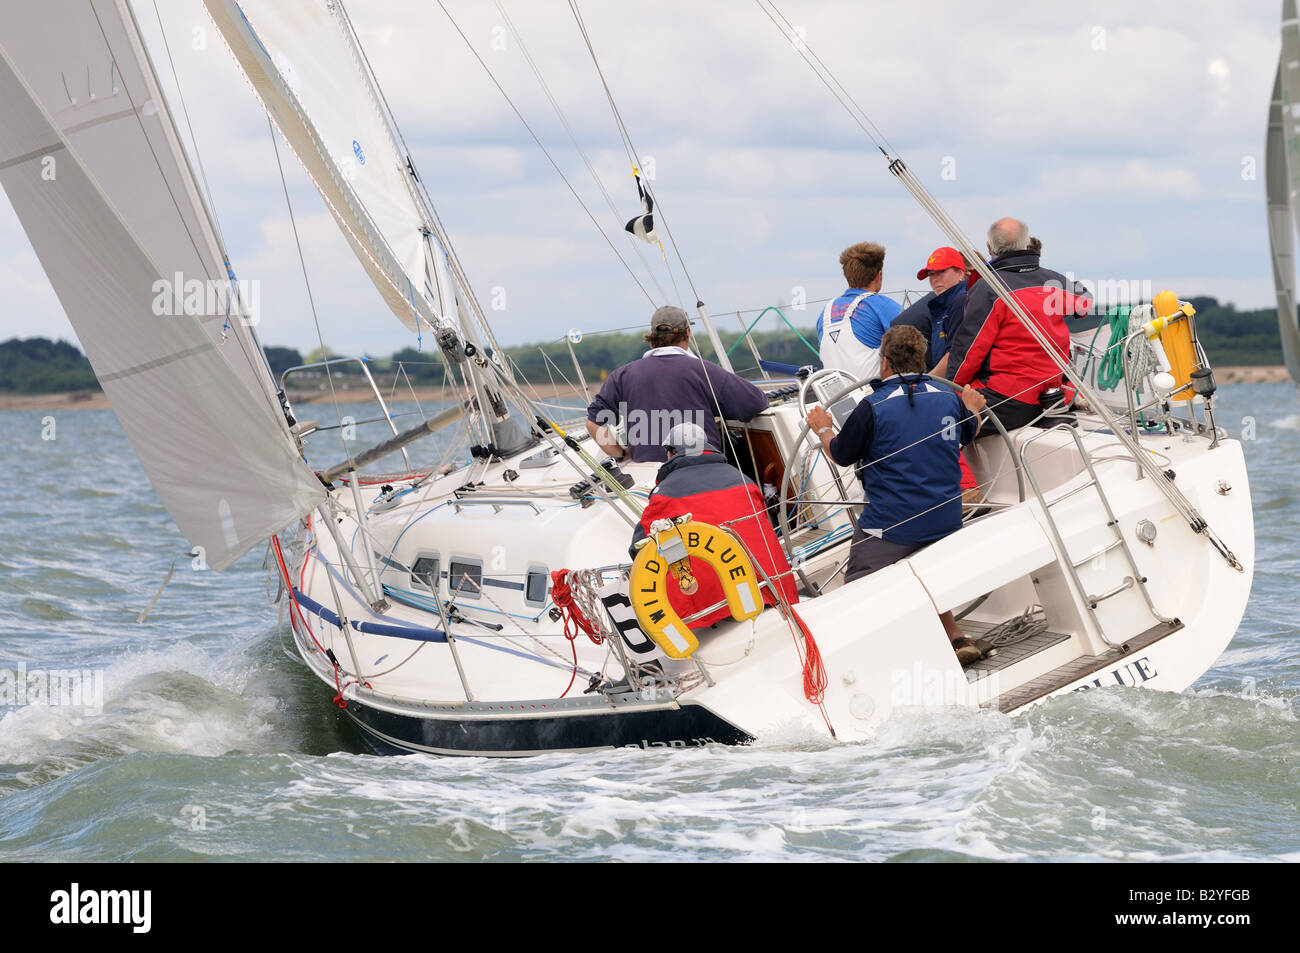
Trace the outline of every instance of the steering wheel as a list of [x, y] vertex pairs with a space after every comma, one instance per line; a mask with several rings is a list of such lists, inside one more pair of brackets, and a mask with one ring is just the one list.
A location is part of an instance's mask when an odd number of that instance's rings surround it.
[[[795, 563], [787, 506], [790, 499], [786, 489], [792, 485], [792, 474], [795, 458], [806, 446], [805, 439], [809, 429], [804, 408], [806, 383], [800, 394], [800, 407], [804, 414], [798, 434], [784, 461], [784, 471], [778, 508], [780, 538], [788, 560], [803, 581], [807, 590], [815, 596], [821, 592]], [[1000, 434], [1011, 460], [1015, 459], [1014, 443], [1002, 422], [985, 407], [980, 412], [984, 419], [991, 421]], [[856, 519], [853, 508], [861, 505], [848, 499], [836, 463], [827, 460], [840, 496], [839, 503], [845, 506]], [[829, 406], [869, 384], [871, 379], [862, 379], [853, 383], [825, 402], [825, 406]], [[1025, 485], [1020, 467], [1015, 467], [1019, 502], [1025, 501]], [[962, 388], [943, 377], [928, 377], [928, 381], [945, 385], [960, 395]], [[835, 501], [818, 501], [818, 505], [835, 505]], [[808, 381], [823, 373], [825, 369], [809, 376]], [[819, 442], [816, 454], [825, 455]], [[815, 465], [815, 458], [809, 470]]]
[[[814, 381], [832, 375], [846, 376], [836, 368], [821, 368], [811, 373], [802, 381], [798, 396], [801, 419], [806, 419], [809, 409], [807, 401], [807, 396]], [[860, 386], [860, 380], [854, 387]]]

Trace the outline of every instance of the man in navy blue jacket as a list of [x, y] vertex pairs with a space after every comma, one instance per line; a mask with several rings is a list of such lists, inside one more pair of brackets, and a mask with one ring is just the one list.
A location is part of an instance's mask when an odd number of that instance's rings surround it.
[[[635, 462], [665, 462], [664, 440], [675, 425], [688, 422], [702, 427], [712, 447], [722, 447], [722, 435], [714, 418], [748, 421], [770, 406], [767, 397], [753, 384], [713, 363], [701, 360], [686, 349], [690, 338], [690, 320], [683, 309], [666, 305], [653, 312], [650, 333], [644, 337], [651, 349], [640, 358], [615, 370], [607, 378], [588, 409], [587, 429], [602, 449], [616, 459], [630, 458]], [[621, 420], [625, 432], [620, 436], [617, 431]]]
[[[892, 327], [882, 339], [882, 379], [873, 381], [873, 392], [854, 409], [839, 435], [833, 435], [833, 419], [822, 407], [813, 407], [806, 419], [828, 456], [841, 466], [860, 465], [868, 502], [855, 526], [845, 578], [846, 583], [882, 569], [960, 528], [962, 519], [959, 457], [961, 446], [973, 441], [979, 429], [978, 413], [986, 404], [979, 392], [967, 386], [959, 397], [950, 387], [935, 383], [924, 373], [927, 342], [915, 327]], [[959, 628], [950, 612], [944, 612], [940, 618], [962, 664], [978, 660], [980, 652]]]
[[945, 246], [937, 249], [930, 255], [925, 266], [917, 274], [917, 280], [929, 280], [931, 292], [904, 310], [893, 322], [893, 326], [909, 325], [917, 328], [928, 341], [925, 365], [935, 375], [944, 377], [951, 340], [962, 320], [966, 301], [966, 265], [963, 256], [956, 249]]

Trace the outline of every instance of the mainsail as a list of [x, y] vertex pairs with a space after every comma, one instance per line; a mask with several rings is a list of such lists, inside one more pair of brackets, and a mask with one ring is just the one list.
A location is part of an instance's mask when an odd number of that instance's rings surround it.
[[1294, 236], [1296, 228], [1300, 227], [1300, 212], [1294, 201], [1300, 186], [1300, 29], [1295, 0], [1283, 0], [1282, 47], [1270, 108], [1266, 147], [1265, 175], [1268, 199], [1269, 234], [1278, 307], [1279, 328], [1285, 361], [1292, 380], [1300, 384], [1300, 326], [1298, 322], [1295, 280]]
[[440, 351], [450, 369], [460, 367], [477, 409], [482, 443], [497, 453], [521, 448], [532, 439], [526, 425], [513, 415], [501, 392], [512, 378], [428, 199], [354, 33], [341, 0], [301, 0], [292, 4], [267, 0], [204, 0], [205, 5], [275, 124], [302, 163], [360, 261], [393, 313], [411, 330], [437, 329]]
[[231, 312], [178, 302], [174, 286], [228, 286], [226, 262], [186, 161], [126, 0], [49, 0], [40, 4], [4, 3], [5, 26], [0, 43], [0, 179], [44, 269], [144, 469], [178, 526], [212, 567], [219, 569], [323, 500], [323, 488], [296, 452], [258, 345], [237, 304]]
[[417, 192], [413, 165], [396, 141], [377, 89], [373, 86], [340, 3], [323, 0], [289, 3], [272, 0], [204, 0], [206, 7], [272, 118], [303, 164], [373, 282], [395, 315], [410, 329], [419, 331], [457, 320], [456, 297], [449, 282], [442, 251], [434, 242], [436, 224], [428, 219]]

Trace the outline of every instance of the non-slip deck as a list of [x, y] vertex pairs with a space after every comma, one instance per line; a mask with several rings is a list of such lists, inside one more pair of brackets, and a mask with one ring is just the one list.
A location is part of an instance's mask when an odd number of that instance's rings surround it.
[[1159, 623], [1118, 647], [1098, 655], [1085, 655], [1066, 663], [999, 696], [996, 701], [999, 711], [1007, 713], [1045, 696], [1064, 686], [1110, 666], [1137, 653], [1163, 638], [1183, 628], [1182, 622]]
[[[1069, 634], [1046, 631], [1026, 638], [1022, 641], [998, 648], [997, 654], [966, 666], [965, 671], [968, 682], [973, 683], [1070, 638]], [[961, 623], [969, 638], [977, 640], [983, 637], [983, 633], [994, 627], [990, 624], [965, 621]]]

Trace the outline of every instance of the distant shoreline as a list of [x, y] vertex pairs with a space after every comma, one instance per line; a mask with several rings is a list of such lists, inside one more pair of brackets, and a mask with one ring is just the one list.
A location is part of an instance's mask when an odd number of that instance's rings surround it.
[[[0, 411], [54, 411], [111, 409], [108, 399], [101, 391], [81, 390], [43, 394], [0, 394]], [[1215, 369], [1216, 382], [1223, 385], [1243, 383], [1282, 383], [1290, 379], [1285, 366], [1279, 365], [1220, 366]], [[546, 400], [584, 398], [580, 390], [570, 386], [545, 384], [526, 388], [527, 394]], [[414, 399], [422, 403], [435, 403], [454, 399], [458, 395], [448, 387], [415, 387]], [[331, 398], [328, 392], [290, 394], [290, 400], [293, 405], [307, 405], [326, 402]], [[370, 390], [354, 388], [339, 393], [341, 397], [358, 402], [371, 399]], [[412, 401], [412, 390], [408, 388], [383, 396], [390, 402]]]
[[[0, 411], [42, 411], [101, 410], [112, 409], [107, 397], [102, 391], [75, 391], [38, 394], [0, 394]], [[381, 386], [381, 392], [388, 403], [416, 402], [434, 404], [456, 399], [461, 394], [451, 388], [431, 387], [399, 388], [394, 393]], [[577, 398], [586, 401], [581, 391], [573, 386], [548, 384], [525, 387], [525, 392], [531, 397], [549, 400]], [[292, 406], [306, 406], [330, 402], [331, 392], [327, 389], [314, 392], [293, 392], [288, 395]], [[338, 390], [338, 397], [345, 402], [358, 402], [373, 401], [373, 394], [366, 386]], [[592, 390], [593, 396], [598, 386]]]

